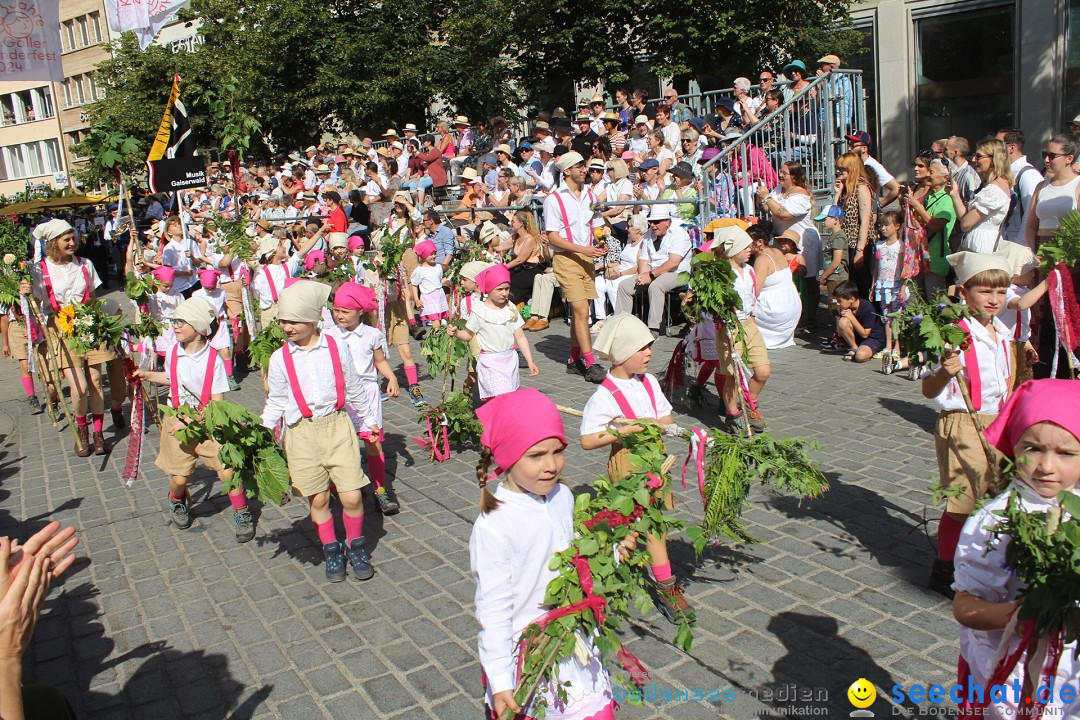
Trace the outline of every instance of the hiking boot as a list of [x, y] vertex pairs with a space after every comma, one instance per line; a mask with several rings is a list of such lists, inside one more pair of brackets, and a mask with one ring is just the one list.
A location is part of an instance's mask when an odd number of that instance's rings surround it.
[[762, 412], [759, 409], [755, 409], [750, 412], [750, 426], [755, 434], [764, 432], [765, 428], [765, 423]]
[[586, 372], [586, 368], [583, 359], [579, 357], [577, 360], [568, 360], [566, 364], [566, 370], [567, 374], [578, 374], [584, 376]]
[[398, 503], [390, 497], [384, 486], [375, 490], [375, 496], [377, 507], [381, 514], [386, 515], [398, 514], [400, 508]]
[[356, 578], [360, 580], [367, 580], [373, 577], [374, 570], [365, 547], [365, 538], [362, 536], [353, 540], [347, 550], [348, 560], [353, 569], [353, 573]]
[[933, 563], [931, 573], [928, 584], [928, 588], [932, 591], [940, 594], [951, 600], [954, 596], [954, 592], [951, 586], [954, 580], [954, 563], [936, 558]]
[[[75, 448], [75, 454], [79, 457], [88, 457], [91, 453], [93, 449], [91, 446], [89, 435], [89, 428], [84, 425], [82, 426], [76, 425], [75, 430], [78, 442]], [[82, 449], [80, 452], [80, 446]]]
[[703, 386], [694, 384], [689, 386], [686, 392], [686, 399], [688, 404], [700, 407], [704, 407], [706, 403]]
[[99, 431], [95, 431], [93, 434], [93, 450], [96, 455], [104, 455], [108, 453], [109, 449], [106, 444], [103, 433]]
[[113, 427], [119, 429], [125, 428], [127, 424], [122, 409], [110, 410], [112, 423]]
[[193, 518], [188, 505], [188, 497], [186, 494], [183, 500], [175, 500], [170, 497], [171, 510], [170, 514], [173, 524], [180, 529], [186, 529], [190, 527], [193, 521]]
[[415, 407], [422, 407], [427, 405], [421, 388], [418, 383], [409, 386], [408, 391], [410, 399]]
[[32, 415], [42, 414], [44, 407], [38, 398], [36, 395], [31, 395], [26, 399]]
[[255, 532], [255, 524], [249, 509], [244, 508], [234, 511], [233, 519], [236, 538], [238, 543], [245, 543], [253, 539]]
[[237, 391], [241, 388], [234, 377], [228, 377], [228, 383], [230, 391]]
[[728, 415], [723, 428], [728, 434], [745, 437], [747, 434], [747, 427], [745, 419], [742, 415]]
[[660, 602], [657, 607], [669, 622], [676, 623], [680, 618], [693, 619], [694, 615], [692, 608], [684, 596], [684, 587], [678, 583], [674, 576], [662, 582], [657, 582], [658, 598]]
[[418, 341], [422, 341], [426, 333], [426, 328], [418, 323], [410, 325], [409, 333], [412, 338]]
[[330, 582], [342, 582], [346, 577], [345, 556], [343, 543], [339, 541], [335, 542], [323, 545], [323, 550], [325, 558], [325, 569], [326, 579]]
[[603, 366], [598, 363], [595, 363], [588, 367], [584, 373], [585, 379], [590, 382], [596, 384], [603, 382], [607, 375], [607, 372]]

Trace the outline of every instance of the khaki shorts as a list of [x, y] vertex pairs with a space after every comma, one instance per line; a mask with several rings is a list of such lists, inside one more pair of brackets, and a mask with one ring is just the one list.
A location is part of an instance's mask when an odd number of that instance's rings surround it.
[[404, 299], [399, 299], [386, 303], [386, 319], [385, 328], [388, 347], [392, 347], [409, 344], [410, 339], [407, 309]]
[[354, 426], [346, 413], [339, 411], [323, 417], [302, 419], [285, 432], [285, 447], [292, 484], [302, 496], [310, 497], [330, 489], [330, 483], [334, 484], [338, 492], [348, 492], [361, 489], [370, 482], [360, 469], [359, 455], [360, 447]]
[[116, 356], [112, 350], [92, 350], [84, 354], [77, 353], [68, 347], [56, 325], [55, 315], [51, 315], [47, 321], [47, 330], [49, 350], [59, 348], [58, 366], [60, 370], [73, 369], [80, 370], [86, 366], [95, 366], [113, 360]]
[[[741, 321], [746, 341], [742, 342], [735, 341], [733, 349], [736, 355], [743, 356], [743, 350], [745, 345], [746, 351], [747, 366], [751, 369], [769, 365], [767, 350], [755, 321], [752, 317]], [[734, 359], [728, 349], [727, 334], [721, 326], [717, 333], [716, 340], [719, 369], [722, 374], [733, 377], [737, 375]]]
[[564, 299], [571, 303], [587, 300], [592, 300], [598, 297], [595, 282], [595, 264], [591, 258], [587, 258], [577, 253], [561, 252], [554, 255], [552, 263], [553, 272], [558, 282]]
[[198, 460], [202, 460], [204, 466], [211, 470], [218, 471], [225, 469], [217, 457], [221, 446], [213, 440], [207, 440], [194, 446], [190, 443], [180, 444], [174, 433], [182, 426], [177, 418], [169, 416], [164, 418], [160, 442], [160, 449], [154, 464], [168, 475], [189, 477], [194, 471]]
[[[977, 501], [986, 494], [994, 475], [994, 468], [990, 467], [975, 425], [966, 411], [943, 411], [939, 415], [934, 434], [936, 456], [941, 487], [961, 486], [964, 492], [957, 497], [950, 497], [947, 502], [946, 511], [951, 513], [969, 515], [974, 512]], [[984, 429], [988, 427], [997, 416], [993, 414], [976, 414]], [[1000, 455], [995, 448], [995, 455], [1000, 460]]]
[[228, 283], [224, 283], [220, 286], [225, 293], [225, 309], [227, 317], [231, 319], [234, 318], [243, 317], [243, 285], [241, 281], [237, 280]]
[[[10, 352], [13, 359], [20, 361], [28, 359], [27, 344], [26, 325], [14, 320], [9, 320], [7, 338]], [[35, 361], [38, 363], [39, 367], [43, 367], [44, 359], [44, 343], [39, 343], [34, 345]]]

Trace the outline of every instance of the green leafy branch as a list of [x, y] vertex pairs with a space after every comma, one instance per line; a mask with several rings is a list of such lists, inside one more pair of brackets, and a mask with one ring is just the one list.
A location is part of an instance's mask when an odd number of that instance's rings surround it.
[[1080, 212], [1074, 210], [1065, 214], [1060, 220], [1060, 229], [1056, 231], [1051, 239], [1042, 243], [1039, 247], [1039, 255], [1044, 269], [1050, 269], [1062, 262], [1070, 267], [1080, 263]]

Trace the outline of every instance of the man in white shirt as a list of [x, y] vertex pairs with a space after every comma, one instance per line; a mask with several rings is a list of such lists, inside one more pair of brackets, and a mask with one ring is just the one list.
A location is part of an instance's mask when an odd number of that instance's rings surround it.
[[[679, 273], [689, 272], [692, 249], [692, 243], [686, 230], [678, 223], [672, 221], [669, 205], [653, 205], [647, 219], [650, 228], [642, 241], [638, 259], [638, 273], [636, 286], [648, 286], [649, 306], [647, 324], [654, 337], [658, 337], [665, 306], [667, 293], [683, 283]], [[631, 312], [636, 288], [632, 283], [627, 282], [619, 284], [616, 312]]]
[[846, 136], [849, 151], [858, 154], [862, 159], [864, 165], [874, 170], [878, 179], [879, 191], [882, 196], [880, 204], [883, 208], [890, 204], [899, 196], [900, 186], [897, 180], [885, 169], [881, 163], [872, 157], [869, 152], [869, 147], [871, 143], [871, 137], [867, 131], [857, 131]]
[[607, 248], [594, 243], [594, 230], [604, 225], [603, 217], [594, 209], [595, 196], [585, 189], [585, 160], [579, 153], [572, 151], [564, 154], [556, 161], [556, 167], [562, 174], [560, 187], [548, 195], [544, 203], [544, 229], [554, 253], [553, 270], [564, 297], [571, 307], [572, 314], [570, 359], [567, 365], [567, 373], [579, 373], [592, 383], [601, 383], [606, 375], [606, 370], [595, 361], [592, 350], [589, 321], [589, 304], [598, 297], [595, 285], [595, 259], [606, 256]]
[[390, 152], [396, 163], [396, 175], [404, 180], [408, 174], [408, 164], [410, 157], [401, 142], [395, 141], [390, 146]]
[[1027, 215], [1030, 211], [1032, 198], [1040, 182], [1044, 179], [1042, 173], [1029, 162], [1024, 154], [1025, 135], [1020, 128], [1006, 128], [998, 131], [996, 138], [1005, 144], [1013, 178], [1013, 193], [1017, 199], [1010, 208], [1004, 228], [1006, 239], [1023, 244], [1025, 243], [1025, 225]]

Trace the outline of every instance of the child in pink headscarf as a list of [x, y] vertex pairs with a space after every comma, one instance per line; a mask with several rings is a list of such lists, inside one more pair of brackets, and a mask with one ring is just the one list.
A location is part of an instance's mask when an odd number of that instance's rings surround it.
[[154, 269], [151, 274], [156, 283], [157, 291], [151, 296], [149, 305], [151, 316], [162, 325], [162, 334], [154, 341], [156, 354], [162, 359], [177, 341], [172, 326], [172, 321], [175, 310], [185, 299], [181, 293], [176, 291], [174, 285], [176, 271], [170, 266], [163, 265]]
[[193, 297], [198, 296], [206, 300], [214, 309], [218, 316], [219, 324], [216, 332], [209, 340], [209, 346], [217, 351], [225, 366], [230, 390], [235, 391], [240, 388], [233, 376], [234, 367], [232, 357], [233, 342], [230, 322], [226, 311], [227, 293], [219, 287], [218, 281], [222, 273], [217, 270], [203, 268], [197, 271], [200, 288], [192, 293]]
[[381, 393], [377, 376], [381, 375], [387, 380], [387, 397], [398, 397], [399, 384], [387, 358], [388, 350], [384, 333], [377, 328], [365, 323], [364, 318], [373, 318], [378, 306], [377, 298], [374, 291], [367, 287], [350, 282], [342, 284], [334, 294], [332, 301], [334, 325], [327, 332], [348, 346], [356, 371], [379, 425], [378, 434], [354, 420], [358, 437], [364, 444], [378, 509], [385, 515], [397, 514], [400, 505], [389, 495], [385, 486], [386, 468], [382, 444], [384, 440]]
[[480, 355], [477, 361], [477, 375], [481, 400], [517, 390], [520, 385], [519, 365], [515, 345], [520, 349], [532, 376], [537, 376], [539, 371], [532, 358], [531, 349], [523, 329], [524, 323], [514, 305], [509, 302], [510, 282], [510, 272], [506, 265], [500, 264], [489, 267], [476, 275], [475, 282], [479, 290], [488, 296], [482, 303], [475, 305], [464, 329], [451, 325], [448, 330], [449, 334], [467, 342], [475, 336], [479, 341]]
[[[1005, 560], [1010, 538], [1007, 534], [994, 539], [992, 529], [999, 521], [997, 513], [1004, 509], [1013, 494], [1027, 513], [1042, 513], [1060, 506], [1059, 493], [1075, 493], [1080, 474], [1080, 384], [1073, 380], [1046, 379], [1025, 382], [1020, 386], [985, 433], [989, 442], [1004, 454], [1016, 460], [1016, 476], [1008, 490], [985, 505], [966, 521], [956, 550], [953, 613], [961, 625], [959, 682], [966, 688], [969, 674], [972, 682], [981, 684], [985, 691], [984, 700], [990, 701], [981, 716], [989, 718], [1013, 718], [1031, 710], [1030, 704], [1013, 690], [1024, 685], [1026, 652], [1005, 677], [994, 677], [1000, 659], [1019, 649], [1023, 623], [1017, 624], [1016, 611], [1026, 589]], [[1080, 663], [1076, 659], [1076, 642], [1064, 644], [1044, 717], [1078, 717], [1080, 705], [1076, 690], [1080, 674]], [[1004, 697], [990, 698], [990, 685], [1005, 685]], [[1061, 689], [1072, 689], [1071, 698], [1062, 698]], [[1036, 679], [1036, 686], [1051, 683]], [[979, 711], [970, 702], [968, 710]]]
[[442, 286], [443, 268], [438, 262], [436, 245], [428, 239], [415, 245], [414, 250], [422, 264], [412, 271], [410, 281], [413, 288], [415, 306], [420, 309], [422, 320], [430, 321], [433, 329], [438, 328], [443, 320], [449, 318], [449, 309], [445, 293]]
[[[558, 573], [548, 567], [554, 554], [568, 548], [573, 538], [573, 494], [560, 480], [567, 441], [559, 412], [553, 402], [533, 388], [524, 388], [494, 398], [475, 412], [483, 425], [481, 459], [476, 471], [481, 492], [480, 515], [475, 522], [470, 540], [471, 571], [477, 586], [475, 597], [477, 619], [481, 626], [478, 641], [488, 714], [497, 719], [508, 708], [534, 718], [540, 705], [546, 705], [548, 720], [614, 720], [610, 678], [589, 638], [578, 636], [586, 651], [584, 665], [575, 658], [559, 662], [558, 679], [565, 685], [566, 703], [559, 702], [554, 685], [541, 685], [523, 709], [512, 697], [518, 680], [516, 651], [521, 632], [545, 612], [544, 599], [547, 585]], [[486, 486], [499, 475], [503, 479], [493, 493]]]

